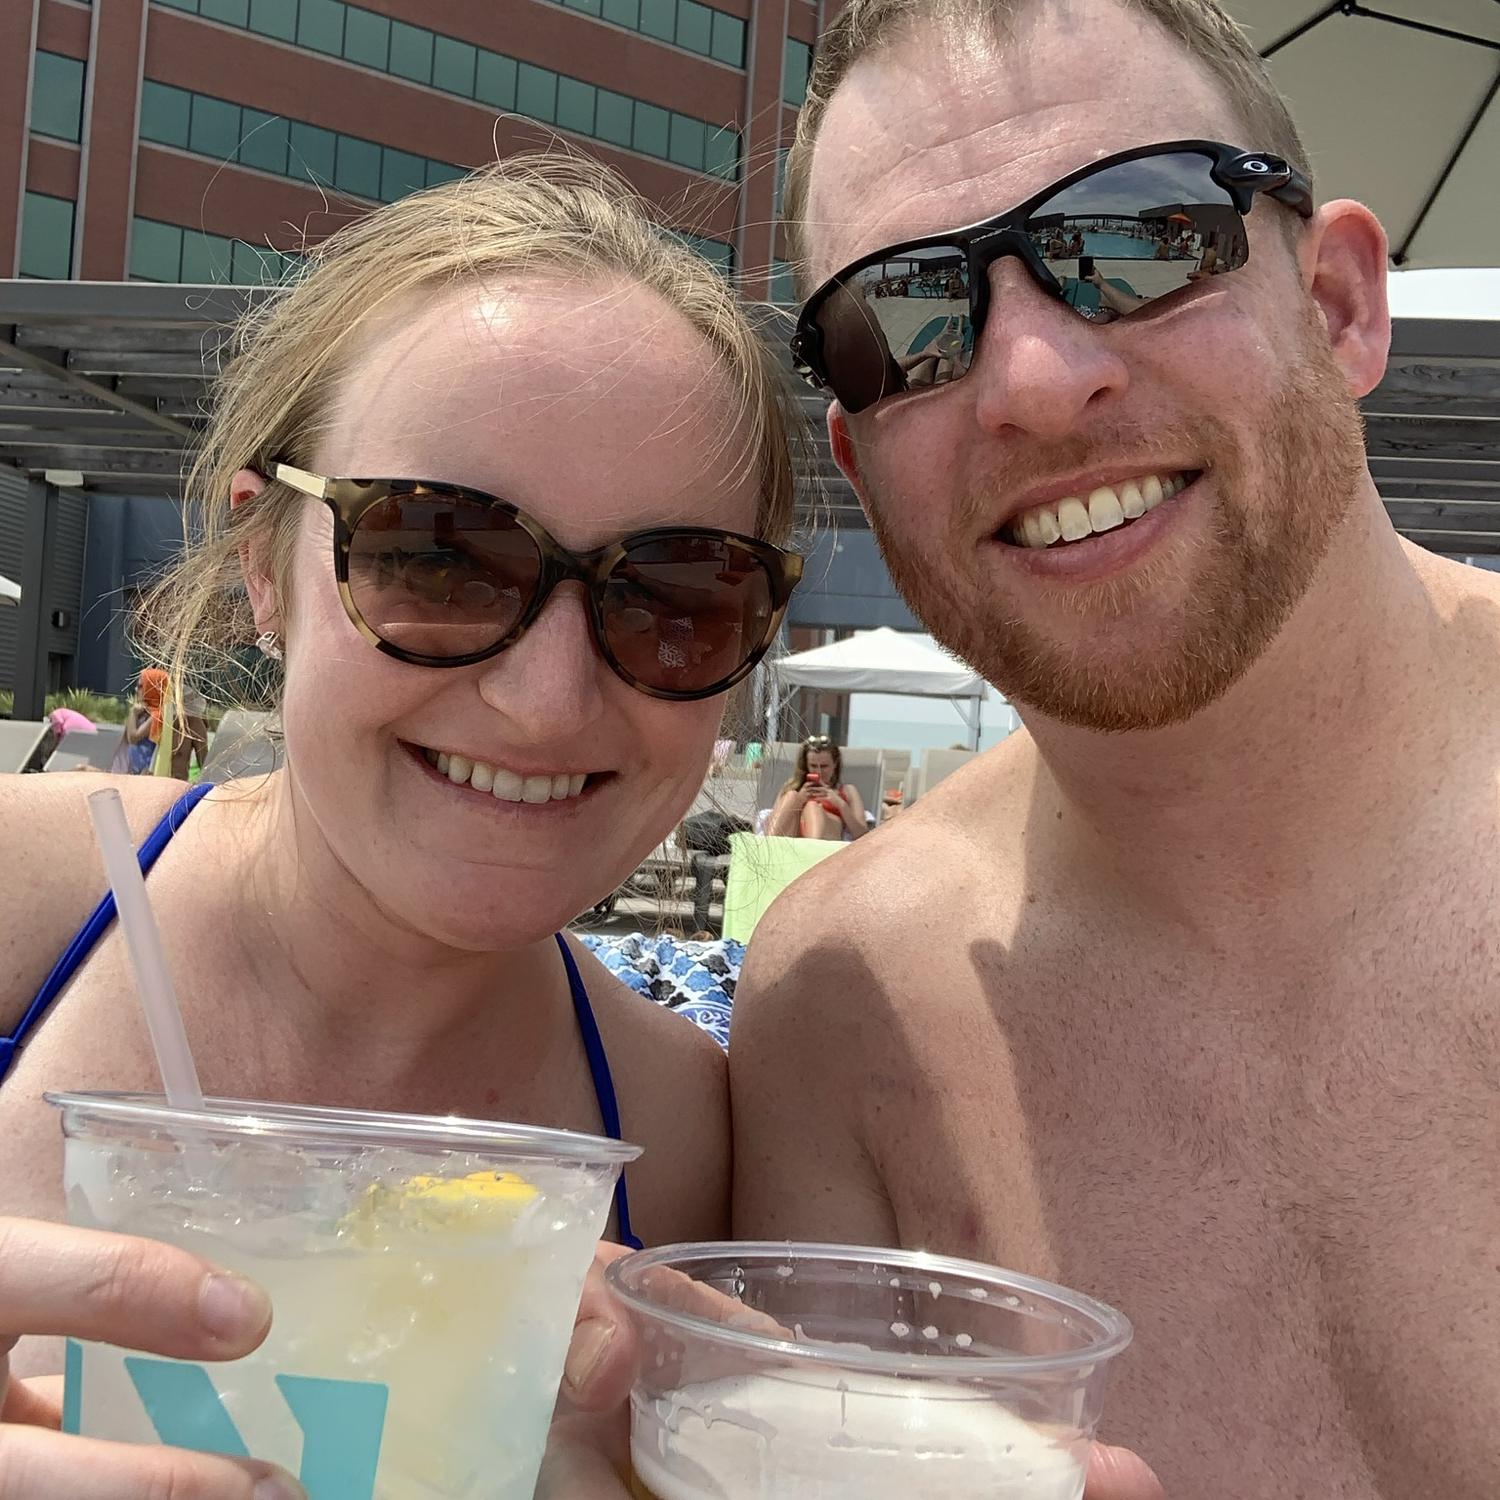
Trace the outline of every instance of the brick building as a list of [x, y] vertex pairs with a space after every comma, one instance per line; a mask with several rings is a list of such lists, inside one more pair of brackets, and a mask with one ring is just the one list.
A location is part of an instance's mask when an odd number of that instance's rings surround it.
[[784, 273], [773, 237], [778, 180], [825, 0], [416, 0], [8, 0], [0, 9], [0, 274], [60, 279], [256, 283], [279, 270], [276, 255], [324, 235], [351, 215], [494, 157], [562, 138], [619, 169], [696, 248], [736, 276], [752, 298], [777, 294]]

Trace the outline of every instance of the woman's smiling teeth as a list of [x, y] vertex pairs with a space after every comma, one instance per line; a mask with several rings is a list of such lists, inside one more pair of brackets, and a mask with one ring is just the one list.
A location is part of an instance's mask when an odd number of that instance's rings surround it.
[[588, 779], [587, 774], [563, 774], [552, 776], [521, 776], [511, 771], [454, 753], [442, 752], [424, 747], [422, 752], [427, 762], [457, 785], [467, 784], [477, 791], [490, 793], [498, 800], [538, 804], [575, 798], [581, 794]]
[[1013, 518], [1001, 529], [1001, 537], [1010, 544], [1041, 550], [1061, 541], [1066, 543], [1079, 541], [1134, 521], [1187, 486], [1195, 476], [1187, 473], [1145, 475], [1114, 486], [1100, 486], [1085, 496], [1070, 496], [1051, 503], [1034, 507]]

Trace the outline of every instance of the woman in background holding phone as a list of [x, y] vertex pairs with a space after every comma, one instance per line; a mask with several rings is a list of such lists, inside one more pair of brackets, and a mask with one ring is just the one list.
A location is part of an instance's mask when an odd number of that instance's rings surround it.
[[870, 831], [865, 809], [857, 787], [841, 783], [842, 765], [840, 749], [827, 734], [809, 737], [800, 747], [795, 771], [785, 785], [774, 807], [767, 831], [770, 835], [852, 841]]

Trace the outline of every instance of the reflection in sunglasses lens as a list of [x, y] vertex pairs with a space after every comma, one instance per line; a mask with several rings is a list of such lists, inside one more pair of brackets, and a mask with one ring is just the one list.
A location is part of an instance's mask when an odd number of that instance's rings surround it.
[[663, 691], [695, 692], [729, 680], [763, 644], [774, 609], [771, 578], [756, 554], [731, 539], [681, 536], [635, 544], [606, 582], [602, 611], [607, 647], [627, 674], [644, 685]]
[[1077, 182], [1038, 206], [1024, 226], [1036, 251], [1062, 286], [1063, 299], [1091, 322], [1108, 323], [1207, 278], [1240, 268], [1248, 257], [1245, 224], [1226, 192], [1211, 179], [1209, 158], [1196, 153], [1169, 153], [1118, 164]]
[[349, 590], [362, 620], [383, 640], [404, 651], [433, 658], [454, 658], [485, 650], [499, 642], [515, 627], [537, 587], [542, 559], [533, 540], [509, 513], [448, 495], [417, 493], [394, 496], [365, 511], [353, 533], [349, 561]]
[[828, 299], [820, 318], [827, 367], [839, 370], [839, 396], [847, 410], [858, 411], [889, 394], [946, 383], [965, 372], [972, 354], [973, 338], [970, 316], [968, 256], [956, 246], [937, 246], [910, 250], [859, 271]]

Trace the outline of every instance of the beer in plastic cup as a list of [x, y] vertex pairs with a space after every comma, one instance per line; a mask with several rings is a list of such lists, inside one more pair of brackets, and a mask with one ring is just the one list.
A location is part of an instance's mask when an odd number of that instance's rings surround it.
[[1132, 1337], [1125, 1317], [1089, 1297], [1023, 1275], [923, 1253], [820, 1245], [723, 1243], [669, 1247], [624, 1258], [608, 1268], [609, 1284], [630, 1309], [641, 1338], [642, 1359], [632, 1398], [632, 1484], [638, 1500], [954, 1500], [1080, 1500], [1107, 1367]]

